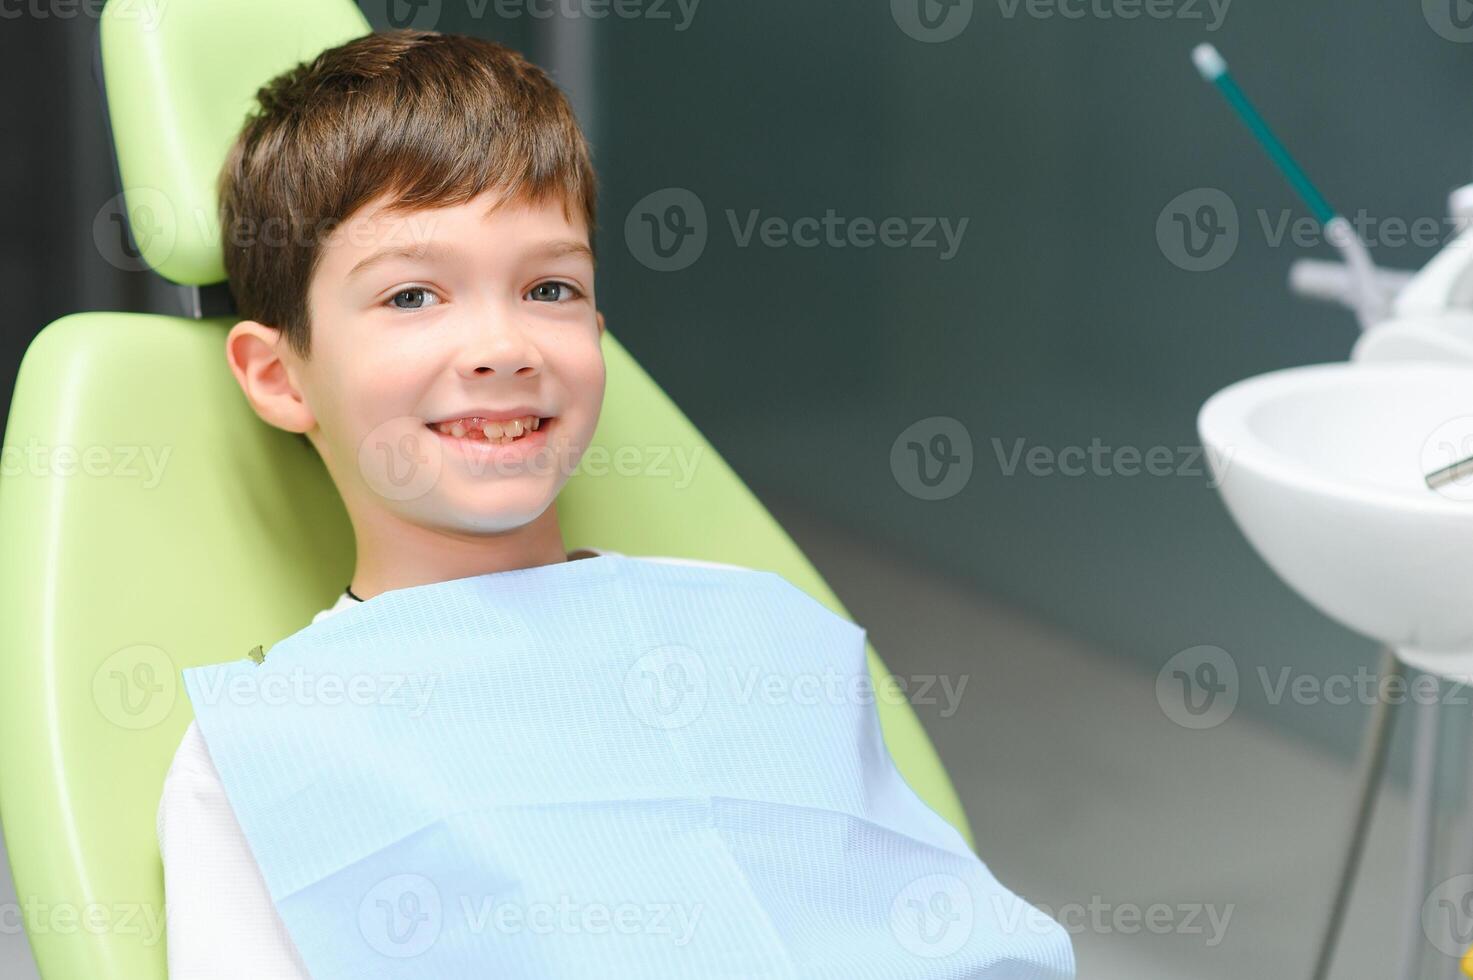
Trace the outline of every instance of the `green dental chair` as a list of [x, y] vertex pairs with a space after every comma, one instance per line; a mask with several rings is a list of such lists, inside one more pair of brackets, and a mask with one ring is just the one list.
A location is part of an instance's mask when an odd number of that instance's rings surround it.
[[[178, 675], [186, 667], [238, 658], [298, 631], [339, 595], [354, 566], [353, 540], [345, 512], [314, 450], [294, 436], [271, 428], [254, 416], [226, 366], [222, 341], [234, 318], [210, 313], [225, 278], [216, 217], [215, 176], [260, 84], [296, 63], [372, 29], [351, 0], [169, 0], [167, 4], [109, 3], [99, 25], [106, 99], [133, 240], [147, 265], [197, 298], [195, 317], [90, 312], [64, 317], [41, 331], [23, 358], [10, 410], [0, 480], [0, 753], [0, 814], [29, 941], [46, 980], [160, 980], [166, 976], [162, 875], [154, 828], [162, 780], [192, 714]], [[677, 466], [622, 476], [616, 466], [574, 474], [557, 504], [569, 548], [595, 546], [633, 555], [687, 556], [775, 571], [838, 613], [849, 615], [790, 537], [627, 351], [606, 331], [607, 393], [595, 447], [648, 444], [700, 455], [693, 482], [683, 486]], [[908, 783], [971, 841], [959, 800], [909, 705], [877, 699], [887, 745]], [[870, 669], [877, 680], [886, 669], [870, 648]]]

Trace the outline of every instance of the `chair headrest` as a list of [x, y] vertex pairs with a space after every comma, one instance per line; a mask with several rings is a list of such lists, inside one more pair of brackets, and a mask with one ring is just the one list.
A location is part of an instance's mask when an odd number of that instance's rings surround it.
[[260, 87], [275, 76], [329, 48], [372, 32], [372, 27], [352, 0], [140, 0], [105, 4], [99, 23], [103, 84], [128, 221], [142, 258], [163, 277], [181, 285], [205, 286], [225, 280], [216, 181], [230, 146], [244, 123]]

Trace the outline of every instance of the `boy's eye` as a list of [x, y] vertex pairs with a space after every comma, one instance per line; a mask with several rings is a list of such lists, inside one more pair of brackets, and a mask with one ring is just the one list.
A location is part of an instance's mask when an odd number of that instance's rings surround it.
[[[423, 287], [413, 287], [401, 290], [392, 296], [389, 301], [396, 309], [407, 310], [424, 309], [428, 304], [424, 301], [432, 295], [429, 290]], [[407, 305], [401, 305], [396, 301], [407, 297], [409, 301]]]
[[[527, 295], [534, 300], [541, 302], [557, 302], [560, 298], [572, 298], [580, 293], [575, 287], [568, 283], [559, 281], [548, 281], [534, 286]], [[560, 294], [558, 290], [564, 291]]]

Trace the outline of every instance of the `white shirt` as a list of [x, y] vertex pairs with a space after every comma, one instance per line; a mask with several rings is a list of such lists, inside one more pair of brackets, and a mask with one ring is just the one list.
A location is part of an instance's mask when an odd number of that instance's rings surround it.
[[[309, 976], [279, 915], [229, 803], [197, 723], [191, 721], [166, 776], [157, 817], [157, 833], [164, 871], [168, 974], [175, 980], [309, 980]], [[334, 605], [313, 615], [313, 624], [359, 602], [344, 591]], [[689, 559], [660, 557], [647, 560], [732, 569], [738, 566]], [[569, 560], [620, 553], [595, 549], [582, 549], [569, 553]]]

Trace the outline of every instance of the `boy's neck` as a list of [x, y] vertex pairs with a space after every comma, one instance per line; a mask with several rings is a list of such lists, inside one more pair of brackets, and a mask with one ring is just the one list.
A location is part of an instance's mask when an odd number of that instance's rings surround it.
[[529, 524], [500, 534], [472, 535], [429, 529], [398, 520], [380, 510], [367, 522], [353, 521], [357, 545], [357, 562], [349, 585], [354, 595], [365, 600], [387, 591], [510, 570], [568, 561], [554, 503]]

